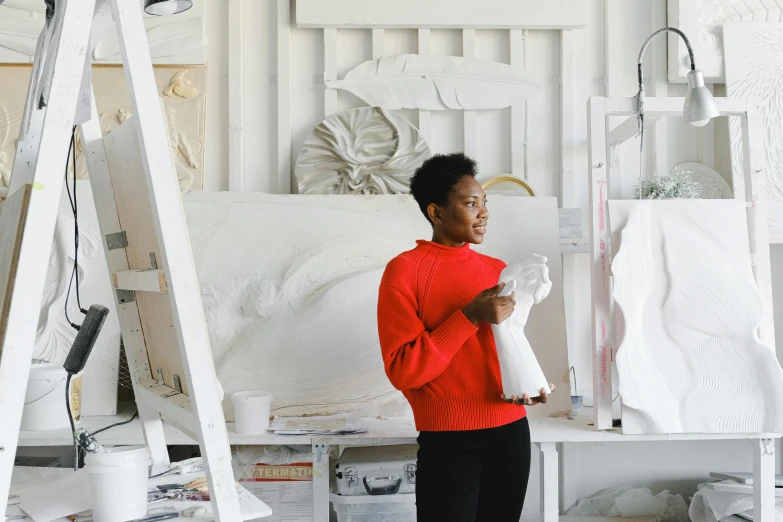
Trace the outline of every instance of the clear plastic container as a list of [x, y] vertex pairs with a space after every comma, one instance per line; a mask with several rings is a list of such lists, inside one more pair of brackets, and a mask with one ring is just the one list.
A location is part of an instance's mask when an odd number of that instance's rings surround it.
[[331, 494], [330, 497], [339, 522], [416, 522], [416, 514], [415, 493], [402, 494], [369, 496], [342, 496]]

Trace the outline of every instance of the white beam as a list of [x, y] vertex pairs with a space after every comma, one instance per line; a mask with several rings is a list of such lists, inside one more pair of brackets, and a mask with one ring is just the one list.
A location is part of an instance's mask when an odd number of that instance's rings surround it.
[[277, 0], [277, 74], [276, 78], [277, 90], [277, 190], [278, 194], [288, 194], [292, 192], [291, 179], [292, 148], [291, 143], [291, 110], [290, 106], [291, 92], [291, 83], [290, 70], [291, 62], [290, 51], [291, 11], [290, 0]]
[[[685, 99], [681, 97], [645, 97], [644, 106], [645, 117], [650, 118], [654, 117], [675, 116], [682, 114]], [[625, 98], [606, 98], [606, 113], [610, 116], [632, 115], [637, 113], [635, 96]], [[747, 109], [748, 105], [747, 100], [740, 98], [715, 98], [716, 105], [722, 116], [741, 116]]]
[[326, 27], [341, 28], [466, 28], [523, 29], [583, 29], [587, 22], [587, 4], [582, 0], [550, 0], [543, 2], [536, 0], [487, 0], [456, 3], [451, 0], [398, 0], [391, 2], [384, 0], [342, 0], [338, 2], [326, 2], [322, 0], [297, 0], [296, 22], [299, 27], [320, 28]]
[[590, 222], [592, 265], [591, 287], [592, 291], [592, 323], [594, 418], [594, 426], [600, 430], [612, 428], [612, 405], [611, 358], [609, 353], [608, 338], [611, 323], [610, 314], [611, 292], [609, 273], [610, 254], [607, 200], [608, 196], [607, 190], [606, 125], [605, 97], [592, 97], [587, 101], [588, 113], [588, 166], [590, 174]]
[[244, 78], [243, 51], [244, 33], [243, 29], [244, 11], [244, 0], [228, 0], [228, 23], [227, 27], [228, 35], [228, 120], [228, 133], [229, 191], [240, 192], [244, 191]]
[[[431, 111], [427, 110], [418, 110], [419, 130], [426, 141], [429, 141], [431, 134]], [[430, 29], [423, 28], [418, 30], [418, 53], [421, 55], [426, 55], [430, 54]]]
[[130, 270], [117, 272], [113, 273], [112, 277], [114, 288], [124, 290], [168, 293], [167, 284], [164, 269], [151, 269], [149, 270]]
[[[463, 116], [464, 151], [466, 155], [472, 158], [476, 158], [477, 152], [477, 116], [475, 110], [464, 110]], [[462, 31], [463, 37], [463, 57], [471, 58], [475, 58], [475, 29], [465, 29]]]
[[[527, 138], [526, 133], [526, 108], [527, 102], [520, 102], [510, 107], [510, 131], [511, 165], [511, 173], [523, 179], [527, 179], [527, 173], [525, 169], [526, 142]], [[509, 30], [509, 49], [510, 65], [521, 69], [525, 69], [525, 53], [526, 41], [523, 35], [523, 31], [519, 29]]]
[[[337, 30], [333, 28], [327, 28], [323, 30], [324, 46], [324, 82], [333, 81], [337, 79], [337, 68], [336, 64], [337, 58]], [[335, 89], [325, 88], [325, 94], [324, 108], [325, 118], [337, 112], [338, 108], [338, 103], [337, 92]]]

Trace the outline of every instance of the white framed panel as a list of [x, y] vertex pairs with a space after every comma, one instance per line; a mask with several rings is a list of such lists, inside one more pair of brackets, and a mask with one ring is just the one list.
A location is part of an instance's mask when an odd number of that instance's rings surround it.
[[456, 4], [450, 0], [400, 0], [393, 2], [378, 0], [342, 0], [338, 2], [325, 2], [321, 0], [297, 0], [296, 22], [299, 27], [321, 28], [325, 27], [344, 28], [402, 27], [407, 28], [457, 28], [538, 29], [578, 29], [586, 26], [586, 3], [581, 0], [551, 0], [545, 3], [534, 0], [489, 0]]

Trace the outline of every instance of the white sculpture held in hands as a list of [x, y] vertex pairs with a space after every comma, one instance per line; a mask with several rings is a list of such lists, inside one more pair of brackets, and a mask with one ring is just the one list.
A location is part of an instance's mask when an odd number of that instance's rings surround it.
[[524, 329], [532, 306], [540, 302], [549, 295], [552, 285], [546, 264], [547, 258], [541, 255], [533, 254], [524, 258], [503, 270], [500, 277], [500, 282], [507, 282], [500, 296], [509, 295], [515, 291], [516, 308], [509, 318], [500, 324], [492, 326], [499, 361], [504, 396], [509, 397], [515, 396], [520, 397], [526, 393], [531, 397], [540, 396], [540, 389], [549, 389], [548, 382], [525, 335]]

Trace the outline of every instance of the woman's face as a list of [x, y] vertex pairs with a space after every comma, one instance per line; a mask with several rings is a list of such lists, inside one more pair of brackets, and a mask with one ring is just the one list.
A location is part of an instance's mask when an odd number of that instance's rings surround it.
[[461, 246], [465, 243], [481, 244], [484, 238], [488, 217], [488, 211], [486, 205], [486, 195], [480, 184], [471, 176], [463, 176], [453, 188], [448, 197], [447, 203], [444, 207], [433, 204], [428, 207], [430, 217], [434, 225], [433, 241], [449, 246]]

